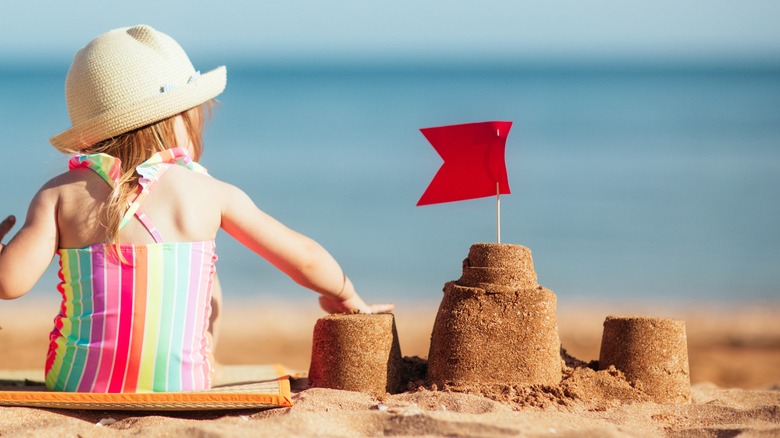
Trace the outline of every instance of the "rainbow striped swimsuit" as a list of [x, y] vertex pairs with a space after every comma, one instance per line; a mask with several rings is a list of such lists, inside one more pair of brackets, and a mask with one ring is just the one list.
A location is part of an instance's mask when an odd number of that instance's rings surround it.
[[[209, 389], [212, 362], [207, 334], [216, 257], [214, 241], [192, 242], [165, 242], [141, 210], [141, 202], [155, 182], [170, 167], [176, 164], [204, 174], [206, 170], [192, 161], [184, 149], [174, 148], [156, 154], [137, 168], [141, 190], [120, 224], [121, 229], [134, 215], [148, 229], [156, 244], [122, 244], [118, 246], [124, 262], [105, 243], [77, 249], [59, 249], [60, 265], [58, 289], [62, 297], [60, 312], [55, 318], [46, 363], [46, 385], [50, 390], [86, 392], [156, 392]], [[120, 173], [120, 160], [104, 153], [72, 157], [68, 168], [88, 168], [99, 174], [112, 186]]]

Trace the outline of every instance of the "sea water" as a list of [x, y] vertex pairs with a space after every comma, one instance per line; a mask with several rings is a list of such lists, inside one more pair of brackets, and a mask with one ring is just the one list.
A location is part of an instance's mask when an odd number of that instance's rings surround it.
[[[492, 120], [514, 121], [506, 146], [506, 162], [512, 194], [501, 196], [501, 241], [531, 247], [540, 284], [554, 290], [560, 299], [618, 298], [705, 299], [777, 299], [780, 295], [780, 71], [774, 67], [497, 65], [477, 67], [452, 65], [362, 66], [351, 65], [270, 67], [228, 64], [228, 85], [206, 133], [206, 151], [202, 161], [212, 175], [243, 188], [262, 210], [319, 242], [335, 256], [363, 295], [373, 301], [416, 299], [438, 301], [444, 282], [459, 278], [461, 263], [472, 243], [497, 241], [495, 197], [420, 207], [414, 206], [443, 161], [419, 132], [422, 127]], [[49, 146], [47, 138], [69, 127], [62, 86], [67, 66], [0, 68], [0, 147], [4, 164], [0, 173], [0, 214], [23, 218], [30, 199], [43, 182], [65, 169], [66, 158]], [[218, 237], [218, 271], [228, 300], [254, 296], [303, 297], [308, 293], [222, 232]], [[56, 293], [56, 259], [31, 294], [40, 297]]]

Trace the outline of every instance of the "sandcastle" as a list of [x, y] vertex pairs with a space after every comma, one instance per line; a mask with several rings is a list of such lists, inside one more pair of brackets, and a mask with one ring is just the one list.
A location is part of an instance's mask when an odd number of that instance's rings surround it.
[[[427, 367], [427, 383], [438, 388], [482, 392], [489, 388], [532, 387], [541, 388], [577, 384], [563, 378], [563, 362], [556, 318], [557, 298], [552, 291], [538, 285], [530, 250], [522, 245], [478, 243], [472, 245], [464, 262], [460, 279], [446, 283], [432, 332]], [[663, 318], [610, 316], [605, 320], [598, 369], [608, 370], [592, 381], [597, 394], [611, 394], [612, 398], [628, 401], [649, 399], [661, 403], [686, 403], [690, 401], [690, 380], [684, 322]], [[350, 314], [325, 316], [316, 323], [309, 378], [311, 386], [359, 391], [377, 395], [402, 391], [409, 384], [401, 355], [393, 314], [371, 315]], [[583, 361], [577, 366], [593, 373]], [[605, 384], [619, 391], [603, 390]]]
[[471, 246], [468, 257], [464, 260], [461, 279], [444, 284], [444, 296], [437, 314], [432, 334], [428, 362], [428, 380], [439, 387], [452, 387], [497, 384], [524, 385], [557, 385], [562, 379], [560, 348], [556, 318], [556, 296], [552, 291], [538, 285], [530, 250], [521, 245], [478, 243]]
[[608, 316], [605, 320], [599, 359], [599, 368], [603, 370], [613, 366], [624, 373], [627, 379], [654, 400], [661, 403], [685, 403], [690, 401], [690, 378], [687, 348], [687, 340], [684, 321], [665, 318]]
[[394, 318], [393, 314], [334, 314], [319, 319], [315, 325], [311, 361], [308, 379], [311, 386], [363, 392], [379, 395], [399, 392], [402, 388], [402, 360]]

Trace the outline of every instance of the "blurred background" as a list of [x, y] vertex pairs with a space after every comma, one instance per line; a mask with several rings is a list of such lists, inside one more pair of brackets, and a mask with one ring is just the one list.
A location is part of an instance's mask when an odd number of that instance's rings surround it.
[[[495, 198], [419, 207], [414, 206], [443, 161], [418, 131], [423, 127], [492, 120], [513, 120], [505, 154], [512, 194], [502, 196], [502, 241], [531, 247], [540, 283], [556, 292], [560, 303], [596, 299], [660, 299], [667, 303], [694, 300], [767, 302], [780, 298], [780, 25], [780, 4], [771, 0], [626, 2], [617, 0], [533, 2], [485, 0], [477, 2], [411, 1], [377, 2], [351, 1], [221, 2], [147, 1], [117, 4], [91, 0], [76, 2], [15, 2], [0, 15], [0, 150], [4, 158], [0, 178], [0, 213], [23, 217], [30, 199], [44, 182], [65, 169], [66, 159], [49, 145], [48, 138], [70, 127], [64, 100], [64, 79], [74, 53], [97, 35], [111, 29], [145, 22], [177, 39], [201, 72], [227, 64], [228, 85], [206, 134], [204, 164], [214, 176], [243, 188], [264, 211], [322, 243], [340, 262], [368, 301], [424, 300], [438, 302], [444, 282], [459, 278], [461, 262], [472, 243], [495, 240]], [[237, 302], [248, 297], [308, 297], [307, 293], [226, 235], [218, 236], [218, 266], [227, 301]], [[46, 297], [56, 293], [56, 260], [30, 296]]]

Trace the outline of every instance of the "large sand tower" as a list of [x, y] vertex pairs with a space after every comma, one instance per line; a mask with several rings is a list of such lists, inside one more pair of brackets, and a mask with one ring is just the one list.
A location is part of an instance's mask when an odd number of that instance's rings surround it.
[[497, 384], [524, 385], [557, 385], [562, 379], [560, 349], [556, 318], [556, 297], [553, 292], [538, 285], [530, 250], [520, 245], [480, 243], [472, 245], [464, 263], [460, 280], [445, 283], [443, 300], [440, 305], [433, 329], [429, 354], [429, 381], [439, 386], [447, 385], [451, 387]]

